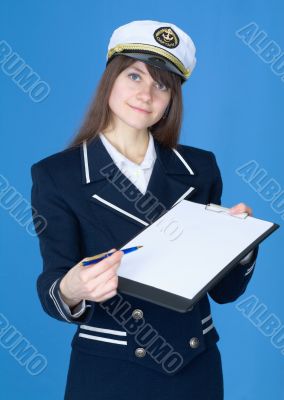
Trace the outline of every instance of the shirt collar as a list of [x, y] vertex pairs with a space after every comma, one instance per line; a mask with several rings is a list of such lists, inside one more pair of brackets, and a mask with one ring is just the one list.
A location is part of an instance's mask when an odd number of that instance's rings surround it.
[[138, 166], [143, 169], [151, 168], [153, 164], [157, 157], [152, 134], [149, 131], [149, 141], [147, 150], [144, 159], [141, 164], [137, 164], [133, 162], [126, 157], [114, 147], [102, 133], [99, 134], [101, 140], [116, 165], [120, 170], [124, 166], [132, 167], [133, 168]]

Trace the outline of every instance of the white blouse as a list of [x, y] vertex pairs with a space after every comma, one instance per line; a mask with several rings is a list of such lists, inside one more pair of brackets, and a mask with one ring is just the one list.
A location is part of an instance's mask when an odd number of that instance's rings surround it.
[[149, 141], [147, 150], [143, 161], [139, 164], [133, 162], [126, 157], [115, 148], [102, 133], [99, 134], [102, 141], [106, 149], [116, 165], [127, 178], [145, 195], [147, 188], [153, 169], [156, 158], [157, 158], [152, 134], [149, 131]]

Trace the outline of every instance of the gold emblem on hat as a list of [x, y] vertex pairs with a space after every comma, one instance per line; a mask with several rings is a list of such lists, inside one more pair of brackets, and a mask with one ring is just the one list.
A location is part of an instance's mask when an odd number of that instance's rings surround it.
[[168, 27], [162, 27], [157, 29], [154, 33], [154, 37], [157, 42], [162, 45], [168, 48], [174, 48], [178, 46], [179, 42], [179, 38], [172, 28]]

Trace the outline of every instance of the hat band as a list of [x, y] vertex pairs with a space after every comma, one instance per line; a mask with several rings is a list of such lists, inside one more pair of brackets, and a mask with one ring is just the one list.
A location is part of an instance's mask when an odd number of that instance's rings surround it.
[[185, 68], [184, 66], [179, 59], [174, 56], [165, 50], [162, 49], [156, 46], [151, 45], [139, 44], [118, 44], [113, 48], [108, 51], [108, 59], [109, 59], [116, 53], [121, 53], [125, 50], [130, 51], [137, 51], [141, 50], [150, 52], [154, 54], [158, 54], [162, 56], [170, 61], [182, 72], [186, 79], [189, 78], [189, 77], [191, 73], [190, 69]]

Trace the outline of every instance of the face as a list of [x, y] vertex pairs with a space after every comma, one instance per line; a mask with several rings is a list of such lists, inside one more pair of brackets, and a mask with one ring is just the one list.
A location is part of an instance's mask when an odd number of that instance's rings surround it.
[[159, 121], [162, 117], [169, 103], [171, 96], [171, 91], [164, 84], [154, 81], [147, 69], [145, 62], [137, 61], [120, 73], [114, 83], [109, 100], [109, 104], [112, 114], [114, 122], [121, 122], [133, 128], [140, 130], [146, 129]]

